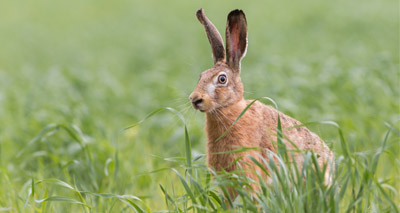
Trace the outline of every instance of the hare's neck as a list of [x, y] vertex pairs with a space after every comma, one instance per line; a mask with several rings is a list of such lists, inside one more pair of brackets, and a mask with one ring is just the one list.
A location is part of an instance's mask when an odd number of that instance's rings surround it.
[[232, 124], [237, 118], [240, 114], [245, 108], [246, 104], [245, 100], [242, 100], [232, 105], [222, 108], [217, 109], [211, 112], [206, 113], [206, 128], [207, 136], [209, 141], [213, 141], [215, 140], [225, 132]]

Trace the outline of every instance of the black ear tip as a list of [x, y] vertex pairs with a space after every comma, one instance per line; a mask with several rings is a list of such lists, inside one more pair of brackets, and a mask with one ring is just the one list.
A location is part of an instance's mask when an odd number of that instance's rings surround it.
[[229, 14], [228, 16], [234, 16], [245, 15], [243, 11], [239, 9], [234, 9], [236, 10], [232, 10]]
[[204, 12], [205, 11], [201, 8], [196, 12], [196, 16], [199, 21], [203, 24], [205, 15]]
[[202, 13], [204, 13], [204, 11], [201, 7], [196, 13], [197, 18], [198, 17], [201, 16]]

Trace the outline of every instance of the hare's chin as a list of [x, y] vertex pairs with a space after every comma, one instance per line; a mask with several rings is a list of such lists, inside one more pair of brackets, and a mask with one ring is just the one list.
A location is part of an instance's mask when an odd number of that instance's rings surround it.
[[200, 110], [198, 111], [205, 113], [203, 112], [207, 112], [207, 110], [200, 107], [198, 107], [194, 106], [195, 111], [196, 110]]
[[201, 106], [192, 105], [194, 106], [192, 107], [196, 110], [198, 110], [203, 113], [210, 111], [208, 110], [210, 109], [206, 109]]
[[192, 105], [195, 110], [200, 110], [198, 111], [204, 112], [204, 109], [200, 108], [202, 107], [194, 104], [192, 104]]
[[203, 113], [207, 113], [213, 111], [213, 108], [198, 108], [199, 111]]

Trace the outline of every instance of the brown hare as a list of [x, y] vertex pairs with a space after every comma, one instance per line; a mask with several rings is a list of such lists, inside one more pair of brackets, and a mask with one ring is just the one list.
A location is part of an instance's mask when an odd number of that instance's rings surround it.
[[[254, 165], [248, 155], [258, 160], [262, 157], [267, 159], [266, 149], [276, 153], [275, 147], [279, 114], [283, 132], [286, 139], [284, 140], [288, 150], [294, 149], [293, 145], [287, 141], [293, 142], [299, 150], [311, 150], [319, 156], [318, 161], [320, 166], [332, 160], [333, 154], [326, 144], [314, 133], [304, 127], [288, 128], [302, 124], [300, 122], [278, 111], [274, 108], [256, 101], [233, 126], [231, 126], [241, 113], [252, 100], [244, 100], [243, 95], [243, 85], [240, 78], [241, 66], [241, 60], [245, 56], [247, 48], [247, 24], [245, 15], [242, 10], [233, 10], [228, 14], [226, 28], [226, 52], [224, 47], [222, 38], [216, 28], [206, 16], [201, 8], [196, 15], [198, 19], [204, 27], [211, 46], [214, 63], [213, 67], [201, 73], [200, 80], [189, 98], [194, 108], [206, 114], [205, 128], [207, 135], [207, 162], [209, 167], [217, 171], [225, 170], [232, 171], [236, 169], [235, 159], [242, 158], [242, 165], [248, 177], [256, 178], [255, 171], [261, 169]], [[238, 153], [236, 152], [226, 153], [241, 147], [257, 147], [262, 149]], [[302, 154], [295, 154], [294, 159], [300, 168], [303, 163]], [[230, 128], [226, 135], [220, 138], [228, 128]], [[326, 172], [325, 181], [329, 177]]]

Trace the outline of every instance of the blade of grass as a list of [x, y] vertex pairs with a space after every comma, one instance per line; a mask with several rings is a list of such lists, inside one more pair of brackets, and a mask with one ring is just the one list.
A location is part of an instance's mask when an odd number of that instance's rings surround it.
[[195, 197], [190, 187], [189, 188], [189, 184], [186, 181], [181, 175], [178, 171], [172, 168], [172, 172], [173, 170], [178, 176], [178, 177], [180, 180], [185, 189], [186, 192], [189, 196], [193, 204], [197, 204], [196, 198]]
[[191, 146], [190, 139], [187, 128], [186, 122], [182, 114], [176, 110], [172, 108], [168, 107], [162, 107], [164, 108], [160, 108], [154, 111], [149, 114], [144, 118], [137, 123], [124, 128], [122, 131], [125, 131], [138, 125], [139, 125], [148, 119], [156, 114], [165, 110], [167, 110], [171, 112], [177, 116], [182, 122], [184, 124], [185, 142], [185, 147], [186, 163], [187, 165], [186, 166], [188, 169], [190, 175], [192, 175], [192, 165]]

